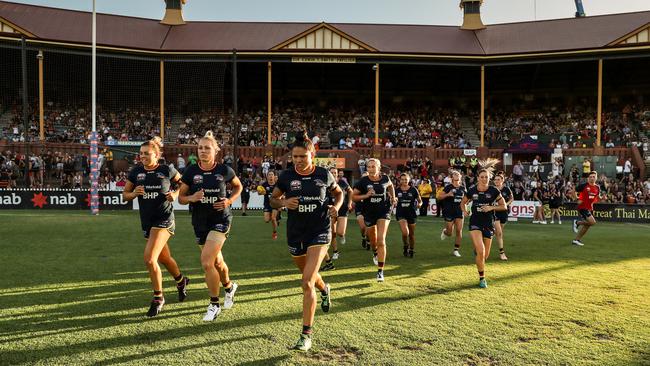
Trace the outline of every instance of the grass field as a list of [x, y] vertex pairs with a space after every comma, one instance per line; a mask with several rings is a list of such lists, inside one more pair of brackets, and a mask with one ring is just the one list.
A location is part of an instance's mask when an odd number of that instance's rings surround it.
[[188, 300], [177, 303], [173, 282], [165, 272], [167, 303], [159, 318], [144, 319], [151, 293], [149, 281], [142, 261], [143, 243], [137, 212], [105, 213], [95, 218], [83, 212], [0, 211], [0, 364], [50, 364], [93, 365], [133, 364], [306, 365], [323, 363], [377, 365], [509, 365], [526, 364], [577, 365], [650, 365], [650, 226], [601, 223], [586, 236], [582, 249], [571, 245], [572, 234], [569, 223], [543, 226], [524, 223], [508, 224], [506, 236], [509, 262], [500, 262], [495, 248], [486, 270], [490, 288], [479, 290], [468, 237], [464, 239], [461, 258], [451, 257], [452, 241], [439, 241], [440, 221], [420, 220], [415, 259], [402, 258], [398, 225], [391, 223], [385, 284], [376, 283], [370, 254], [361, 248], [357, 226], [353, 221], [336, 270], [323, 275], [332, 284], [333, 308], [327, 315], [317, 309], [313, 350], [305, 354], [289, 350], [298, 337], [301, 324], [301, 293], [298, 274], [287, 252], [283, 224], [279, 241], [270, 241], [270, 228], [258, 217], [237, 217], [224, 251], [233, 279], [240, 284], [234, 309], [223, 311], [216, 322], [206, 324], [201, 321], [208, 300], [188, 215], [177, 212], [177, 235], [171, 242], [172, 253], [185, 273], [192, 278]]

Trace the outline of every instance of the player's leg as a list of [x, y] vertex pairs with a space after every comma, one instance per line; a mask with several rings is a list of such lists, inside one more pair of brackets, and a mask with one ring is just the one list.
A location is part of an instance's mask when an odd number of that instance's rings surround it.
[[378, 219], [376, 226], [376, 241], [377, 259], [378, 261], [377, 265], [378, 269], [377, 280], [381, 282], [384, 280], [383, 271], [387, 255], [386, 236], [390, 220], [384, 219]]
[[273, 209], [271, 213], [271, 220], [273, 228], [273, 236], [272, 234], [273, 239], [277, 239], [278, 217], [278, 213], [279, 211], [275, 209]]
[[454, 250], [453, 255], [457, 257], [461, 256], [459, 252], [462, 240], [462, 231], [464, 223], [464, 218], [456, 218], [453, 222], [453, 228], [455, 240], [454, 246]]
[[161, 252], [164, 248], [171, 234], [168, 230], [159, 228], [151, 228], [144, 252], [144, 262], [148, 270], [154, 295], [149, 311], [147, 312], [147, 316], [152, 317], [157, 315], [161, 311], [164, 304], [164, 300], [162, 284], [162, 275], [158, 260]]
[[413, 258], [414, 254], [415, 240], [415, 232], [416, 224], [414, 223], [410, 224], [409, 222], [408, 226], [409, 232], [409, 253], [408, 253], [410, 258]]
[[324, 245], [308, 247], [306, 255], [293, 257], [295, 263], [302, 273], [303, 305], [303, 324], [301, 336], [294, 348], [305, 351], [311, 349], [311, 337], [316, 305], [316, 298], [315, 289], [321, 290], [321, 296], [327, 300], [327, 306], [322, 309], [329, 311], [330, 302], [329, 285], [325, 284], [318, 272], [321, 263], [324, 257], [327, 252], [328, 246]]
[[401, 235], [402, 239], [403, 247], [403, 254], [405, 257], [408, 256], [409, 244], [409, 226], [406, 219], [400, 219], [398, 222], [400, 226]]
[[337, 219], [337, 229], [336, 233], [337, 235], [340, 239], [341, 244], [345, 244], [346, 238], [347, 222], [348, 224], [347, 216], [339, 216]]
[[479, 230], [471, 230], [470, 233], [475, 254], [475, 261], [477, 269], [479, 276], [479, 286], [483, 287], [483, 284], [486, 284], [485, 279], [485, 246], [483, 240], [483, 233]]

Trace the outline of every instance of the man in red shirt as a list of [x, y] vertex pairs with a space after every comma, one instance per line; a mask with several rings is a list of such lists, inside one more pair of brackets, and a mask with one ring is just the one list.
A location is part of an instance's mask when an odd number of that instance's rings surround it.
[[[592, 226], [596, 224], [596, 221], [593, 215], [593, 204], [597, 202], [600, 199], [601, 191], [600, 187], [596, 184], [597, 176], [597, 171], [591, 171], [588, 175], [587, 182], [577, 186], [574, 192], [574, 199], [577, 199], [578, 207], [578, 212], [582, 219], [582, 220], [573, 220], [573, 231], [578, 234], [572, 242], [573, 245], [581, 246], [585, 245], [580, 240]], [[582, 226], [580, 230], [578, 226]]]

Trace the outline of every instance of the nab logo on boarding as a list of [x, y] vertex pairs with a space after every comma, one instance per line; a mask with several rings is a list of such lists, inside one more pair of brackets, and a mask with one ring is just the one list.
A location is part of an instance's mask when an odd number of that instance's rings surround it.
[[34, 193], [31, 200], [33, 203], [33, 207], [38, 207], [42, 209], [45, 205], [75, 205], [77, 202], [77, 198], [73, 195], [69, 193], [65, 195], [55, 195], [47, 196], [40, 192], [38, 194]]
[[3, 205], [10, 205], [17, 206], [21, 204], [22, 202], [22, 198], [18, 195], [14, 193], [11, 193], [11, 195], [0, 197], [0, 204]]

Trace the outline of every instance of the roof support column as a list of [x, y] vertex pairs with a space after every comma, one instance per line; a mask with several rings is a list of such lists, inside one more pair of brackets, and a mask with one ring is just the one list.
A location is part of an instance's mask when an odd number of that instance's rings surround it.
[[39, 127], [40, 125], [39, 132], [39, 137], [41, 142], [45, 142], [44, 123], [44, 93], [43, 70], [43, 52], [44, 51], [40, 50], [37, 56], [38, 60], [39, 74]]
[[485, 65], [481, 65], [481, 147], [485, 147]]
[[160, 59], [160, 92], [159, 90], [160, 95], [160, 101], [159, 105], [160, 109], [160, 136], [164, 142], [165, 134], [165, 111], [164, 113], [165, 108], [164, 97], [165, 93], [164, 88], [164, 80], [165, 76], [164, 65], [164, 60]]
[[379, 65], [377, 62], [374, 67], [375, 75], [375, 133], [374, 144], [377, 145], [379, 144]]
[[272, 141], [272, 127], [271, 123], [272, 119], [272, 63], [269, 61], [267, 64], [267, 76], [268, 74], [267, 81], [267, 145], [271, 145]]
[[603, 60], [602, 58], [598, 60], [598, 73], [597, 96], [597, 129], [596, 146], [599, 147], [601, 146], [601, 140], [602, 118], [602, 89], [603, 67]]

